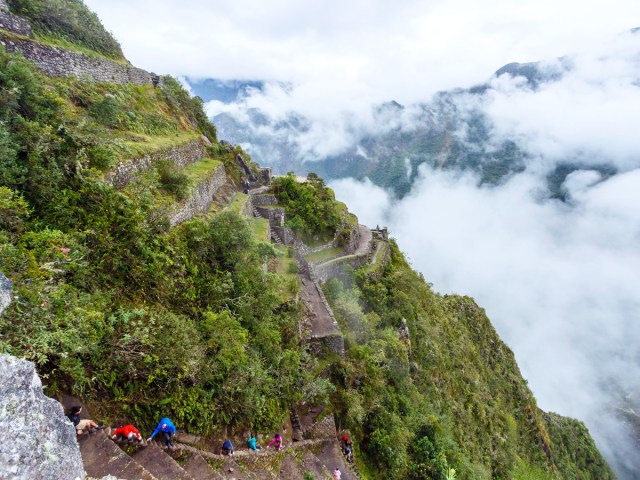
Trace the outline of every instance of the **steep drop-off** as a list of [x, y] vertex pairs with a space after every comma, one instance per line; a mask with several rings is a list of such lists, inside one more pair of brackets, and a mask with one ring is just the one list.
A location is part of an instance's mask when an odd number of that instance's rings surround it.
[[[614, 478], [581, 423], [540, 412], [507, 347], [501, 342], [481, 309], [469, 297], [439, 297], [407, 264], [384, 230], [367, 232], [316, 175], [301, 184], [289, 176], [268, 185], [269, 177], [238, 148], [217, 141], [215, 127], [206, 120], [200, 100], [190, 98], [174, 79], [149, 75], [144, 83], [122, 77], [80, 76], [71, 67], [61, 75], [47, 70], [46, 62], [32, 62], [0, 49], [0, 269], [13, 283], [14, 301], [0, 316], [0, 351], [34, 361], [50, 396], [79, 395], [97, 420], [111, 424], [131, 421], [148, 432], [163, 415], [172, 417], [183, 433], [210, 450], [227, 436], [241, 444], [248, 430], [266, 435], [279, 430], [290, 444], [300, 432], [312, 442], [285, 454], [236, 460], [234, 467], [210, 457], [218, 471], [240, 468], [250, 478], [325, 478], [336, 462], [348, 470], [337, 449], [335, 422], [351, 432], [361, 478], [565, 478]], [[34, 50], [18, 48], [23, 42], [40, 43], [43, 52], [74, 46], [74, 55], [98, 59], [97, 70], [117, 62], [132, 71], [115, 49], [99, 47], [100, 29], [87, 37], [73, 24], [51, 22], [48, 9], [30, 9], [34, 38], [5, 29], [0, 35], [28, 58]], [[241, 190], [244, 178], [272, 195], [259, 210]], [[311, 336], [314, 317], [339, 322], [321, 335]], [[89, 16], [81, 1], [55, 1], [63, 10]], [[30, 2], [9, 1], [10, 16]], [[188, 455], [177, 462], [198, 462]], [[326, 280], [323, 293], [317, 285]]]

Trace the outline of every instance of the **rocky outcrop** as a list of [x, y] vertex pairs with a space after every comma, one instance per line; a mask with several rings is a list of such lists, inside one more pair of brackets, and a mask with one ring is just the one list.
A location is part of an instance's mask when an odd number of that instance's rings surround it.
[[8, 307], [11, 302], [12, 282], [0, 271], [0, 316], [4, 310]]
[[74, 428], [65, 416], [61, 404], [43, 394], [41, 381], [36, 373], [33, 363], [7, 355], [0, 355], [0, 430], [2, 437], [0, 444], [0, 479], [23, 480], [68, 480], [85, 479], [85, 474]]

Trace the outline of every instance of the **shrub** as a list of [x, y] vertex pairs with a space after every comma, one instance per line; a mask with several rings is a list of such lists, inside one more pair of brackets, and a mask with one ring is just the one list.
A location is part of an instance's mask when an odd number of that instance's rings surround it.
[[12, 12], [29, 19], [35, 31], [54, 36], [83, 46], [112, 58], [124, 58], [119, 44], [112, 35], [104, 27], [95, 13], [91, 12], [81, 0], [7, 0]]

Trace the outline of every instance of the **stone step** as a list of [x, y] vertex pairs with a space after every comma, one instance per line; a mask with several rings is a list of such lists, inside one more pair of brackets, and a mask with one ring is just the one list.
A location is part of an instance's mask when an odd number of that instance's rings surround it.
[[207, 462], [200, 454], [194, 453], [190, 453], [187, 462], [181, 467], [196, 480], [221, 480], [225, 478], [213, 470]]
[[83, 436], [79, 438], [79, 443], [85, 470], [89, 477], [100, 478], [108, 475], [112, 475], [119, 479], [128, 480], [159, 480], [142, 466], [123, 451], [112, 441], [107, 436], [104, 432], [100, 431], [93, 434]]
[[161, 448], [154, 443], [150, 443], [148, 447], [138, 450], [131, 457], [143, 466], [159, 480], [194, 480], [192, 476], [187, 473], [176, 461]]

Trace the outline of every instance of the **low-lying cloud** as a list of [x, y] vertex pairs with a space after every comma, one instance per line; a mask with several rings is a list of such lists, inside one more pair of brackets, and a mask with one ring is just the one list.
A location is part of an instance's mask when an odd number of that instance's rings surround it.
[[[332, 183], [339, 197], [365, 218], [386, 223], [414, 265], [441, 293], [454, 292], [474, 296], [512, 349], [542, 408], [585, 420], [603, 453], [615, 467], [620, 478], [636, 478], [640, 463], [633, 427], [620, 414], [626, 405], [637, 409], [640, 380], [640, 150], [636, 137], [640, 128], [639, 35], [623, 35], [594, 55], [571, 57], [572, 67], [560, 78], [534, 88], [523, 79], [503, 76], [494, 80], [483, 95], [458, 95], [455, 107], [463, 119], [458, 136], [462, 141], [467, 137], [464, 116], [482, 114], [489, 128], [490, 142], [514, 141], [527, 154], [525, 169], [498, 185], [482, 185], [475, 173], [437, 170], [423, 164], [410, 195], [393, 202], [384, 191], [353, 180]], [[546, 175], [560, 164], [568, 161], [581, 166], [566, 177], [560, 187], [566, 201], [550, 198]], [[607, 177], [592, 167], [605, 164], [613, 166], [618, 173]], [[367, 194], [369, 202], [358, 201]]]

